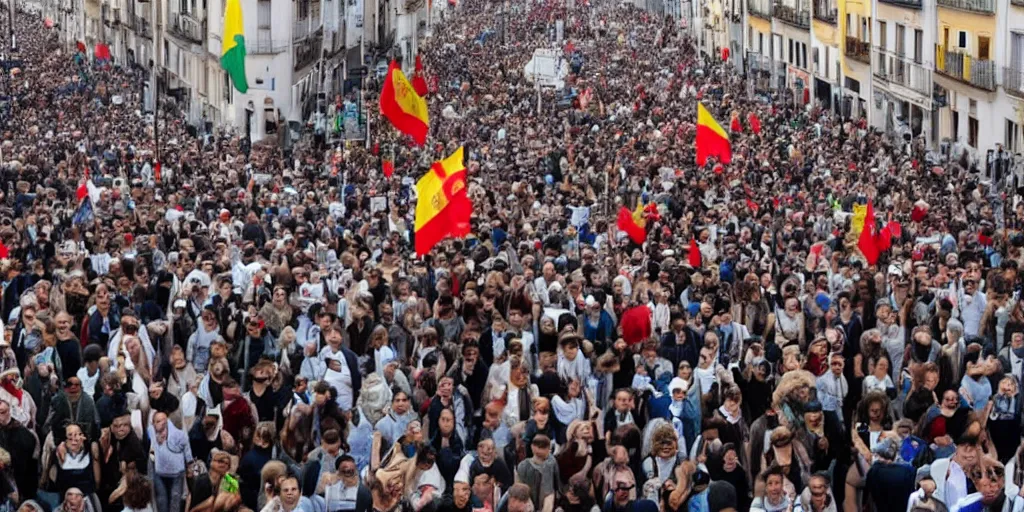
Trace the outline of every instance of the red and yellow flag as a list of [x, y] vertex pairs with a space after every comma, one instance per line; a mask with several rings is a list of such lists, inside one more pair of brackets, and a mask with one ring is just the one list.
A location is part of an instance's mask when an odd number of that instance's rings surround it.
[[418, 145], [424, 145], [429, 128], [429, 119], [426, 101], [417, 93], [395, 61], [392, 61], [389, 68], [380, 97], [380, 111], [392, 124], [399, 131], [413, 138]]
[[699, 101], [698, 108], [696, 135], [696, 163], [701, 166], [706, 164], [708, 157], [716, 157], [722, 164], [728, 164], [731, 160], [731, 147], [728, 134]]
[[466, 171], [463, 161], [463, 148], [461, 147], [447, 158], [434, 163], [429, 171], [416, 184], [417, 202], [415, 217], [415, 253], [420, 256], [427, 254], [440, 241], [449, 237], [461, 237], [470, 233], [470, 219], [472, 212], [472, 204], [467, 194]]
[[645, 242], [647, 234], [646, 231], [646, 219], [644, 215], [644, 206], [638, 201], [635, 211], [631, 212], [625, 207], [620, 207], [617, 220], [617, 227], [626, 233], [634, 243], [641, 245]]

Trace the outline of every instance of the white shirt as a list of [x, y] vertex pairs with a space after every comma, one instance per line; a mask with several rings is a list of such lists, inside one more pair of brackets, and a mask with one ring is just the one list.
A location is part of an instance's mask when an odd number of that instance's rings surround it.
[[348, 364], [343, 358], [341, 361], [341, 372], [334, 372], [328, 368], [324, 378], [330, 382], [330, 375], [333, 373], [340, 373], [340, 378], [335, 380], [334, 384], [338, 393], [337, 402], [342, 411], [346, 411], [351, 410], [354, 405], [354, 395], [352, 385], [352, 376]]
[[945, 482], [943, 500], [946, 503], [957, 503], [967, 495], [966, 475], [961, 467], [954, 461], [950, 461], [948, 471], [948, 475]]
[[842, 403], [849, 391], [849, 387], [844, 376], [841, 373], [838, 378], [830, 371], [817, 378], [816, 385], [822, 405], [824, 410], [834, 412], [838, 415], [840, 420], [842, 420]]
[[543, 304], [546, 305], [550, 304], [550, 300], [548, 292], [548, 284], [543, 276], [537, 277], [534, 281], [534, 287], [536, 295], [538, 296]]
[[976, 336], [980, 329], [980, 322], [986, 307], [986, 299], [984, 294], [980, 292], [976, 292], [973, 296], [962, 293], [959, 299], [959, 304], [964, 330], [964, 336]]
[[327, 487], [325, 491], [325, 499], [327, 506], [327, 512], [349, 511], [355, 510], [358, 491], [358, 486], [352, 487], [345, 487], [343, 481], [339, 481]]
[[87, 366], [83, 366], [77, 371], [76, 375], [82, 382], [81, 390], [91, 397], [93, 397], [98, 380], [102, 373], [98, 368], [96, 372], [93, 376], [89, 376]]

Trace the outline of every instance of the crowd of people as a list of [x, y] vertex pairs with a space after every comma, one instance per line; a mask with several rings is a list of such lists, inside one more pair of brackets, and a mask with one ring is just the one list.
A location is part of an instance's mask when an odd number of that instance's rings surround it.
[[[896, 140], [784, 90], [762, 90], [758, 77], [698, 51], [679, 22], [608, 0], [513, 2], [461, 0], [422, 45], [432, 117], [428, 145], [418, 148], [370, 108], [371, 144], [335, 148], [319, 137], [287, 149], [224, 132], [199, 138], [172, 108], [158, 110], [162, 147], [155, 146], [152, 116], [142, 113], [143, 72], [123, 63], [95, 62], [60, 44], [59, 29], [26, 12], [14, 16], [21, 64], [6, 80], [0, 147], [0, 279], [3, 283], [0, 368], [0, 512], [309, 512], [476, 511], [863, 511], [1024, 510], [1021, 380], [1024, 376], [1024, 303], [1020, 298], [1024, 208], [966, 160], [933, 161], [919, 141]], [[459, 146], [465, 149], [473, 231], [466, 238], [443, 241], [423, 258], [414, 256], [415, 179]], [[731, 130], [732, 161], [694, 165], [697, 101]], [[523, 68], [537, 48], [559, 48], [569, 71], [562, 90], [536, 89]], [[879, 213], [866, 224], [901, 223], [890, 248], [872, 265], [857, 245], [867, 202]], [[616, 228], [616, 213], [648, 204], [643, 245]], [[395, 177], [382, 173], [383, 161], [394, 162]]]

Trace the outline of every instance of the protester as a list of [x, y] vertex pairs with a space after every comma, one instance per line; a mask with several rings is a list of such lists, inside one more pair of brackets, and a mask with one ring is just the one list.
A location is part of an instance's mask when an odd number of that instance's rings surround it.
[[[391, 510], [816, 510], [955, 510], [978, 506], [1016, 511], [1024, 478], [1020, 420], [1024, 341], [1021, 196], [956, 147], [944, 155], [926, 152], [920, 139], [894, 139], [830, 104], [803, 104], [797, 90], [764, 89], [763, 71], [699, 53], [681, 21], [610, 0], [518, 2], [464, 0], [432, 6], [444, 15], [419, 46], [430, 119], [426, 143], [420, 147], [380, 112], [382, 77], [368, 76], [359, 90], [342, 90], [342, 102], [362, 97], [369, 141], [346, 142], [330, 130], [287, 127], [257, 143], [224, 126], [191, 128], [175, 95], [162, 93], [156, 118], [142, 107], [149, 71], [132, 63], [90, 59], [88, 49], [62, 47], [59, 31], [33, 13], [12, 13], [22, 67], [8, 75], [0, 113], [0, 271], [4, 319], [0, 348], [0, 441], [6, 497], [21, 510], [194, 512]], [[416, 254], [425, 235], [416, 211], [443, 198], [424, 196], [416, 181], [463, 147], [470, 229]], [[729, 149], [698, 166], [698, 102], [728, 130]], [[556, 52], [565, 66], [560, 88], [537, 87], [528, 64], [538, 48]]]

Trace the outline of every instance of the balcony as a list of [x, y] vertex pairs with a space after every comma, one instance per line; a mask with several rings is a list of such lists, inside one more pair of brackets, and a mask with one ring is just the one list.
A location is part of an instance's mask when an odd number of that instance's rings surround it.
[[195, 43], [202, 44], [204, 39], [205, 23], [196, 19], [189, 15], [180, 13], [174, 13], [172, 19], [170, 30], [171, 34]]
[[829, 7], [828, 2], [818, 2], [819, 5], [816, 4], [814, 10], [814, 19], [833, 25], [837, 25], [838, 15], [838, 9]]
[[850, 58], [866, 64], [871, 64], [870, 46], [869, 42], [862, 41], [855, 37], [846, 36], [845, 55]]
[[770, 0], [748, 0], [747, 2], [748, 14], [759, 17], [766, 20], [770, 20], [772, 16], [772, 8]]
[[993, 14], [995, 9], [995, 0], [937, 0], [938, 6], [973, 12], [988, 14]]
[[901, 86], [926, 96], [931, 95], [933, 87], [932, 70], [910, 60], [905, 57], [892, 52], [877, 48], [875, 48], [875, 57], [874, 76], [888, 83]]
[[246, 46], [246, 53], [249, 55], [271, 55], [283, 53], [288, 50], [291, 45], [289, 41], [285, 40], [258, 39], [254, 41], [247, 41]]
[[299, 43], [293, 44], [293, 65], [295, 71], [299, 71], [312, 63], [322, 55], [322, 34], [319, 33]]
[[1013, 95], [1024, 98], [1024, 69], [1011, 67], [1003, 67], [1003, 85], [1007, 93]]
[[152, 31], [150, 21], [136, 14], [132, 19], [132, 29], [137, 35], [147, 39], [152, 39]]
[[779, 4], [774, 5], [773, 13], [774, 17], [779, 19], [789, 24], [806, 29], [810, 27], [810, 12]]
[[299, 41], [304, 39], [308, 37], [309, 33], [310, 22], [308, 18], [304, 18], [299, 20], [294, 23], [292, 35], [293, 41]]
[[996, 91], [996, 69], [995, 62], [990, 60], [978, 60], [964, 53], [948, 51], [944, 50], [941, 45], [937, 45], [936, 54], [936, 71], [948, 77], [971, 85], [978, 88], [992, 91]]
[[901, 7], [916, 9], [922, 9], [922, 0], [879, 0], [880, 2], [889, 4]]
[[747, 52], [748, 60], [748, 68], [751, 73], [762, 72], [770, 74], [771, 72], [771, 66], [772, 62], [770, 56], [762, 54], [758, 52]]

